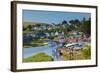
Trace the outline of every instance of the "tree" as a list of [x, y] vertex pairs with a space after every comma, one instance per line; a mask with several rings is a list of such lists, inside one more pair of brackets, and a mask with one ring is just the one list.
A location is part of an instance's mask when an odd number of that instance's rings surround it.
[[82, 21], [82, 23], [83, 25], [86, 20], [85, 16]]
[[66, 20], [64, 20], [63, 19], [62, 24], [68, 24]]
[[81, 25], [79, 30], [85, 34], [88, 35], [92, 34], [91, 33], [91, 19], [89, 17], [89, 19], [84, 21], [84, 24]]
[[23, 31], [27, 30], [27, 27], [26, 29], [24, 25], [23, 27]]
[[28, 25], [29, 32], [30, 31], [32, 30], [32, 25]]

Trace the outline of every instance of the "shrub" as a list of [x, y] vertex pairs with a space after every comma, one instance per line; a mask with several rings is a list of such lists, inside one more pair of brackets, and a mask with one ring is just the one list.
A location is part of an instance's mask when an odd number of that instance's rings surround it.
[[83, 47], [82, 53], [85, 59], [89, 59], [91, 56], [91, 46], [90, 45], [86, 45], [84, 49]]

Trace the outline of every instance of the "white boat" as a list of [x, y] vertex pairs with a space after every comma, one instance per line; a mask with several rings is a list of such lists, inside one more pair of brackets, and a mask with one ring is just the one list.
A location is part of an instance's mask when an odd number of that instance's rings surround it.
[[65, 47], [69, 47], [79, 44], [77, 43], [70, 43], [66, 45], [65, 46]]
[[73, 49], [82, 49], [83, 47], [84, 46], [79, 44], [81, 43], [70, 43], [64, 46], [67, 48], [69, 47], [73, 47]]

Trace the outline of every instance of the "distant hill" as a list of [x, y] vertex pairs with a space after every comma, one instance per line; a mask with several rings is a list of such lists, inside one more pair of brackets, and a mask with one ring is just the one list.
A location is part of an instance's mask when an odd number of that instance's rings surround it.
[[38, 22], [23, 22], [23, 24], [26, 28], [28, 25], [50, 25], [50, 24]]

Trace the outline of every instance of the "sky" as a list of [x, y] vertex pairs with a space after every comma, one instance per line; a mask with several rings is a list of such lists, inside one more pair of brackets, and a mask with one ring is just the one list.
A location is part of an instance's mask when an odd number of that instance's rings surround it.
[[32, 10], [23, 10], [23, 21], [26, 22], [39, 22], [46, 23], [50, 24], [53, 23], [57, 24], [62, 22], [64, 20], [71, 21], [69, 20], [79, 19], [80, 21], [85, 17], [87, 19], [92, 15], [89, 13], [85, 13], [71, 12], [67, 12], [53, 11], [46, 11]]

